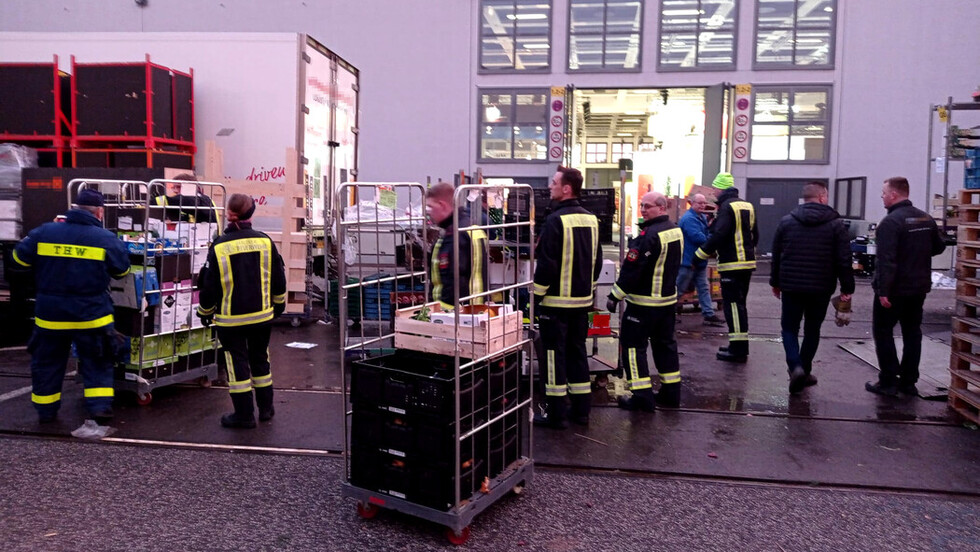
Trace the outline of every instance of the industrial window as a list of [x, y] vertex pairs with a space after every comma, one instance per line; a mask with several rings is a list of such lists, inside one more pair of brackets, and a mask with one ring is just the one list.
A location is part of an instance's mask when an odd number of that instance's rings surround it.
[[864, 218], [867, 178], [865, 177], [856, 177], [852, 178], [836, 179], [834, 189], [834, 201], [833, 206], [843, 218], [860, 220]]
[[591, 72], [613, 71], [620, 72], [635, 72], [640, 70], [641, 33], [642, 7], [644, 3], [640, 0], [569, 0], [569, 13], [568, 66], [570, 71]]
[[735, 60], [738, 10], [736, 0], [662, 0], [660, 4], [660, 49], [658, 69], [662, 71], [697, 70], [730, 70], [735, 68]]
[[591, 142], [586, 144], [585, 157], [585, 163], [590, 164], [608, 163], [607, 149], [608, 145], [604, 142], [598, 143]]
[[617, 163], [619, 159], [628, 158], [632, 159], [634, 148], [632, 143], [619, 142], [621, 143], [613, 143], [611, 149], [611, 160]]
[[755, 53], [753, 68], [758, 69], [829, 68], [834, 67], [834, 53], [837, 0], [758, 0], [756, 4]]
[[829, 152], [831, 87], [823, 85], [799, 86], [755, 86], [753, 93], [753, 113], [751, 131], [751, 147], [750, 160], [754, 162], [776, 162], [827, 163]]
[[549, 91], [545, 89], [531, 90], [481, 90], [479, 114], [479, 160], [484, 161], [547, 161], [546, 134], [548, 111]]
[[480, 73], [541, 72], [547, 72], [550, 67], [551, 0], [481, 0]]

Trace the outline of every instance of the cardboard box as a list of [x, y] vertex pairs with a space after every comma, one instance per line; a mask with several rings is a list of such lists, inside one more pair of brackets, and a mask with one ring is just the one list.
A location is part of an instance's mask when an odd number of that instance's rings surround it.
[[159, 282], [172, 282], [177, 281], [190, 280], [192, 273], [191, 269], [192, 265], [192, 258], [189, 252], [170, 255], [154, 255], [154, 261]]
[[143, 335], [149, 335], [154, 333], [154, 324], [156, 317], [156, 312], [157, 307], [153, 306], [147, 308], [143, 310], [114, 306], [114, 329], [125, 336], [136, 337]]
[[115, 306], [139, 310], [143, 310], [144, 298], [147, 305], [151, 306], [159, 304], [160, 298], [159, 294], [152, 292], [159, 289], [155, 268], [149, 267], [145, 273], [142, 267], [134, 266], [127, 275], [118, 280], [111, 280], [109, 288], [111, 300]]
[[611, 316], [610, 312], [598, 311], [593, 311], [589, 313], [589, 326], [587, 336], [607, 336], [611, 335], [611, 328], [610, 324]]

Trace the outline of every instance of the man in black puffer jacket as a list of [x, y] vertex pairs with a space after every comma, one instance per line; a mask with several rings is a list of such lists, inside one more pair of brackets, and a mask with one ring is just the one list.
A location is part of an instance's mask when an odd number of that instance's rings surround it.
[[[822, 182], [810, 182], [804, 186], [802, 196], [805, 202], [782, 218], [776, 230], [773, 242], [770, 284], [774, 295], [782, 300], [781, 332], [790, 378], [789, 392], [796, 393], [817, 383], [816, 377], [811, 374], [813, 359], [819, 344], [820, 330], [832, 295], [839, 281], [841, 288], [841, 300], [848, 301], [855, 288], [848, 233], [836, 210], [828, 205], [828, 190]], [[801, 320], [805, 320], [802, 349], [798, 339]]]
[[[931, 287], [931, 257], [942, 253], [945, 248], [944, 239], [935, 222], [928, 214], [914, 207], [909, 200], [909, 183], [905, 177], [893, 177], [884, 181], [881, 198], [888, 213], [876, 229], [877, 256], [873, 287], [876, 293], [873, 308], [873, 335], [880, 372], [878, 382], [866, 382], [866, 391], [882, 395], [894, 396], [901, 392], [906, 395], [917, 396], [918, 367], [921, 355], [921, 327], [924, 300]], [[903, 355], [899, 363], [892, 330], [900, 323], [903, 341]]]

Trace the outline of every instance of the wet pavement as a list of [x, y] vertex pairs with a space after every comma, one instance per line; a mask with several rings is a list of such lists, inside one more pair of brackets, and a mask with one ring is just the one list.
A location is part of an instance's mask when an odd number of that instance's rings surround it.
[[[574, 426], [566, 431], [535, 430], [533, 456], [548, 478], [576, 477], [574, 485], [594, 486], [593, 477], [628, 478], [638, 474], [797, 487], [923, 493], [935, 497], [958, 495], [976, 510], [980, 493], [980, 434], [939, 401], [878, 397], [863, 390], [864, 382], [876, 379], [875, 369], [837, 345], [870, 337], [872, 292], [866, 279], [859, 281], [851, 326], [840, 328], [826, 321], [813, 372], [820, 382], [797, 396], [790, 396], [779, 331], [779, 301], [771, 296], [763, 273], [753, 279], [749, 303], [751, 350], [748, 364], [738, 365], [715, 361], [713, 352], [727, 341], [720, 329], [703, 327], [699, 313], [686, 312], [677, 326], [683, 386], [682, 408], [649, 414], [621, 411], [608, 400], [617, 387], [614, 378], [607, 388], [597, 388], [591, 424], [586, 428]], [[296, 329], [284, 324], [275, 326], [271, 348], [276, 389], [276, 418], [253, 431], [228, 431], [218, 425], [220, 414], [231, 410], [227, 390], [219, 385], [203, 387], [195, 383], [156, 389], [151, 404], [140, 407], [132, 395], [122, 394], [116, 403], [115, 434], [107, 441], [138, 446], [113, 448], [111, 454], [140, 456], [147, 445], [203, 448], [219, 455], [229, 451], [311, 456], [329, 464], [324, 492], [334, 493], [343, 461], [318, 458], [343, 449], [339, 333], [337, 325], [309, 322]], [[21, 449], [82, 446], [63, 441], [84, 420], [80, 386], [70, 377], [64, 386], [64, 404], [56, 424], [39, 425], [29, 401], [29, 359], [22, 347], [0, 351], [0, 432], [6, 455]], [[955, 292], [937, 289], [927, 298], [924, 334], [947, 344]], [[482, 516], [512, 516], [511, 508], [523, 508], [523, 498], [498, 505]], [[537, 478], [531, 488], [537, 500], [552, 491]], [[599, 346], [602, 355], [614, 357], [615, 341], [603, 340]], [[293, 341], [315, 343], [317, 347], [306, 350], [284, 347]], [[607, 476], [574, 475], [578, 469], [599, 470]], [[722, 540], [718, 549], [749, 546]], [[975, 518], [966, 535], [980, 538]], [[577, 544], [547, 550], [586, 550]], [[592, 500], [598, 504], [612, 497], [595, 496]], [[784, 550], [820, 547], [780, 546]], [[476, 523], [486, 530], [494, 521]], [[33, 437], [52, 438], [40, 445]], [[345, 514], [343, 523], [358, 523]], [[99, 446], [81, 447], [89, 454]], [[400, 531], [413, 532], [400, 521]]]

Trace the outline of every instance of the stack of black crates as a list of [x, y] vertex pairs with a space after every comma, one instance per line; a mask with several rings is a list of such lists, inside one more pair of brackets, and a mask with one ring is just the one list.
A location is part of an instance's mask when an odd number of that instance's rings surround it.
[[[382, 493], [438, 510], [447, 511], [455, 506], [455, 471], [458, 462], [460, 477], [460, 500], [464, 502], [484, 488], [484, 482], [502, 474], [520, 457], [522, 440], [526, 438], [527, 412], [515, 406], [527, 398], [520, 385], [520, 350], [460, 370], [459, 378], [459, 419], [456, 418], [456, 370], [454, 357], [398, 349], [393, 354], [352, 362], [351, 400], [353, 409], [350, 447], [351, 483], [358, 487]], [[473, 434], [460, 440], [458, 458], [455, 445], [457, 425], [461, 436]]]

